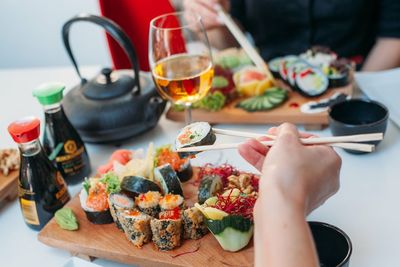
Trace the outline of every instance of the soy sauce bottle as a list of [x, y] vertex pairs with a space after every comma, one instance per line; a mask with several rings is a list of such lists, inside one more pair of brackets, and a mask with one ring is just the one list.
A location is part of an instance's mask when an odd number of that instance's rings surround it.
[[43, 142], [44, 149], [47, 154], [54, 162], [68, 184], [75, 184], [83, 181], [83, 178], [89, 175], [91, 171], [90, 163], [87, 151], [81, 138], [66, 116], [62, 107], [61, 103], [63, 96], [64, 85], [60, 83], [47, 83], [42, 85], [33, 91], [33, 94], [44, 107], [45, 115], [45, 122]]
[[9, 125], [8, 130], [10, 134], [19, 147], [21, 161], [20, 162], [19, 188], [18, 192], [21, 211], [27, 225], [34, 230], [41, 230], [53, 216], [56, 211], [61, 208], [69, 201], [70, 197], [66, 184], [61, 174], [49, 159], [43, 150], [39, 141], [40, 125], [39, 119], [32, 117], [28, 117], [14, 122]]

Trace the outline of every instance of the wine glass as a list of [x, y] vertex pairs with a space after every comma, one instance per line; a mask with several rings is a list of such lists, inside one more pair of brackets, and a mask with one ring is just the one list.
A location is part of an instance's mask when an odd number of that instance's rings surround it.
[[170, 13], [156, 17], [150, 22], [149, 41], [149, 61], [154, 81], [159, 94], [165, 99], [169, 100], [175, 104], [183, 105], [185, 109], [185, 120], [186, 124], [191, 124], [191, 107], [193, 103], [203, 98], [208, 92], [211, 86], [214, 73], [211, 50], [208, 39], [201, 20], [201, 17], [189, 11]]

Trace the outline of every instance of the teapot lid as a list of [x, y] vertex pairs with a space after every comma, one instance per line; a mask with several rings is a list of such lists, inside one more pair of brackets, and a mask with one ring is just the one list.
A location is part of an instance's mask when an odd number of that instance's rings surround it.
[[84, 84], [82, 86], [83, 93], [87, 98], [95, 100], [103, 100], [118, 97], [131, 92], [137, 90], [135, 80], [132, 76], [121, 74], [117, 71], [114, 71], [110, 68], [103, 68], [100, 75], [89, 81], [83, 80]]

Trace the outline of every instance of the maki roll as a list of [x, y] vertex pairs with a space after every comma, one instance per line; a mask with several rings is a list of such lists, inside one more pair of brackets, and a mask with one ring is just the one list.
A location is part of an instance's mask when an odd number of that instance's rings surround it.
[[299, 58], [296, 56], [292, 55], [288, 55], [288, 56], [283, 57], [279, 65], [279, 74], [282, 80], [284, 81], [288, 81], [287, 78], [288, 74], [288, 70]]
[[329, 66], [323, 68], [323, 72], [327, 75], [329, 82], [329, 87], [332, 88], [341, 87], [345, 86], [349, 83], [351, 66], [349, 61], [345, 59], [334, 60]]
[[180, 246], [182, 241], [182, 221], [180, 211], [179, 209], [174, 209], [174, 210], [162, 212], [159, 215], [159, 219], [151, 219], [150, 223], [152, 234], [152, 239], [157, 248], [161, 250], [171, 250], [175, 248]]
[[160, 190], [159, 186], [155, 183], [144, 177], [140, 176], [127, 176], [125, 177], [124, 177], [121, 183], [121, 188], [124, 193], [131, 197], [135, 197], [142, 193], [145, 193], [149, 191], [156, 191], [160, 192]]
[[336, 60], [337, 56], [337, 54], [332, 51], [327, 47], [321, 46], [313, 46], [308, 50], [304, 53], [299, 56], [312, 66], [322, 68], [326, 66], [329, 66], [332, 61]]
[[314, 97], [319, 96], [325, 93], [328, 89], [328, 79], [319, 68], [307, 68], [302, 71], [296, 76], [296, 80], [297, 90], [303, 95], [307, 97]]
[[113, 222], [113, 218], [110, 213], [108, 201], [108, 196], [106, 190], [106, 185], [100, 182], [93, 184], [88, 191], [84, 187], [80, 193], [80, 200], [81, 206], [85, 213], [88, 220], [95, 224], [108, 224]]
[[208, 229], [205, 223], [205, 218], [198, 208], [194, 207], [192, 207], [183, 211], [182, 217], [183, 221], [184, 231], [184, 238], [187, 239], [199, 239], [208, 233]]
[[[205, 145], [211, 145], [215, 143], [216, 137], [212, 130], [212, 128], [210, 124], [206, 122], [197, 122], [190, 124], [183, 128], [179, 133], [176, 139], [175, 144], [176, 149], [180, 149], [185, 147], [189, 147]], [[180, 157], [185, 157], [189, 155], [193, 155], [198, 152], [186, 152], [184, 153], [179, 153]]]
[[296, 80], [295, 80], [298, 73], [299, 73], [305, 69], [310, 67], [310, 65], [304, 61], [302, 60], [298, 60], [292, 64], [288, 69], [287, 81], [292, 88], [293, 89], [297, 89], [296, 86]]
[[274, 77], [278, 79], [281, 78], [279, 71], [280, 62], [282, 61], [282, 57], [272, 58], [268, 63], [268, 67], [271, 72], [271, 73]]
[[199, 188], [198, 193], [198, 201], [201, 205], [202, 204], [209, 198], [213, 196], [215, 196], [223, 190], [223, 182], [221, 177], [217, 175], [207, 175], [202, 178]]
[[178, 194], [182, 196], [183, 196], [183, 192], [182, 188], [181, 183], [176, 173], [172, 168], [170, 164], [165, 164], [154, 169], [154, 174], [155, 180], [159, 183], [161, 188], [164, 195], [167, 194]]
[[140, 248], [146, 243], [148, 243], [151, 239], [151, 233], [150, 222], [152, 217], [146, 214], [140, 212], [136, 210], [126, 210], [120, 213], [121, 223], [126, 236], [130, 242], [132, 242], [135, 246]]
[[167, 145], [169, 146], [164, 146], [159, 148], [156, 150], [155, 161], [155, 166], [161, 166], [169, 163], [176, 173], [181, 182], [184, 182], [190, 180], [193, 174], [193, 170], [191, 165], [190, 162], [190, 158], [181, 158], [177, 152], [172, 151], [171, 146]]
[[159, 200], [159, 205], [162, 211], [171, 210], [172, 210], [176, 208], [183, 209], [184, 207], [185, 206], [183, 197], [181, 195], [167, 194]]
[[140, 211], [148, 215], [153, 217], [157, 217], [160, 210], [159, 206], [159, 202], [161, 198], [161, 194], [157, 191], [149, 191], [149, 192], [142, 194], [139, 195], [135, 200], [136, 204]]
[[125, 210], [132, 210], [134, 207], [134, 201], [130, 198], [124, 194], [117, 193], [113, 193], [109, 195], [108, 200], [111, 215], [118, 228], [118, 229], [123, 230], [121, 223], [119, 219], [119, 213], [124, 211]]

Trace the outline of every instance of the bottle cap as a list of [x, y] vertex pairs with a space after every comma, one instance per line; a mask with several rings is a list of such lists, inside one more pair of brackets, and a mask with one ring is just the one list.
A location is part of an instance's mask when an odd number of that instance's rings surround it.
[[33, 90], [33, 96], [37, 98], [39, 102], [43, 105], [49, 105], [57, 103], [61, 101], [63, 97], [63, 90], [65, 89], [65, 85], [63, 83], [55, 82], [48, 82], [50, 83], [45, 83]]
[[38, 138], [40, 133], [40, 120], [35, 117], [31, 116], [29, 117], [25, 117], [16, 121], [12, 122], [8, 127], [8, 131], [15, 142], [20, 143], [26, 143], [34, 140]]

